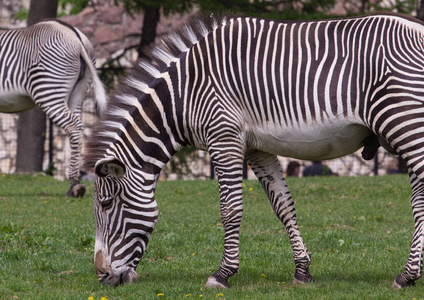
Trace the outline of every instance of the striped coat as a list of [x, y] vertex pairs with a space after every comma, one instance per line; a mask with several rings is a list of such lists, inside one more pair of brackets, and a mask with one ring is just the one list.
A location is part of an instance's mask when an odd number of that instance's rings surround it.
[[408, 164], [413, 191], [412, 204], [416, 224], [410, 259], [392, 286], [399, 288], [411, 285], [422, 273], [423, 220], [424, 134], [424, 27], [421, 22], [401, 15], [384, 14], [356, 18], [305, 22], [268, 20], [246, 17], [205, 18], [166, 38], [161, 46], [157, 45], [149, 52], [154, 62], [140, 60], [115, 95], [92, 138], [86, 158], [86, 167], [94, 166], [98, 176], [94, 202], [96, 222], [95, 266], [100, 282], [113, 285], [133, 281], [136, 277], [135, 269], [144, 252], [158, 216], [154, 192], [160, 171], [174, 154], [187, 144], [208, 151], [216, 171], [220, 190], [221, 216], [225, 231], [223, 259], [217, 271], [209, 277], [206, 286], [227, 287], [229, 278], [239, 269], [239, 238], [242, 213], [242, 163], [245, 158], [261, 183], [276, 214], [285, 226], [293, 248], [295, 267], [295, 282], [307, 283], [313, 280], [309, 272], [310, 258], [297, 225], [294, 203], [284, 178], [276, 155], [312, 160], [328, 159], [345, 155], [364, 147], [364, 158], [371, 159], [380, 144], [402, 156]]

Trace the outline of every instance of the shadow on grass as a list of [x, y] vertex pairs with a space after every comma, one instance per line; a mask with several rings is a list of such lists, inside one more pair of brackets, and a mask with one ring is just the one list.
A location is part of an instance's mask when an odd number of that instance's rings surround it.
[[373, 272], [364, 270], [362, 273], [354, 272], [356, 273], [348, 273], [350, 272], [343, 273], [332, 271], [320, 275], [314, 276], [317, 284], [323, 283], [331, 285], [338, 283], [345, 283], [354, 286], [359, 284], [364, 285], [376, 286], [379, 285], [387, 285], [387, 287], [391, 287], [391, 285], [394, 280], [399, 273], [389, 273], [382, 271]]
[[[344, 273], [337, 272], [336, 270], [323, 271], [315, 273], [311, 268], [311, 274], [316, 282], [312, 284], [318, 286], [325, 285], [346, 284], [351, 286], [362, 285], [376, 286], [379, 285], [390, 287], [392, 283], [401, 270], [397, 274], [395, 269], [392, 273], [384, 272], [383, 270], [379, 271], [370, 271], [364, 270], [361, 274], [357, 271], [351, 272], [347, 271]], [[259, 269], [249, 268], [248, 271], [244, 270], [229, 279], [230, 285], [235, 284], [233, 285], [253, 284], [257, 282], [267, 282], [267, 281], [281, 284], [285, 286], [293, 286], [294, 271], [283, 271], [279, 272], [275, 271], [266, 272], [266, 274], [262, 273]], [[423, 286], [419, 283], [423, 280], [417, 280], [417, 286]], [[299, 285], [303, 287], [308, 285]]]

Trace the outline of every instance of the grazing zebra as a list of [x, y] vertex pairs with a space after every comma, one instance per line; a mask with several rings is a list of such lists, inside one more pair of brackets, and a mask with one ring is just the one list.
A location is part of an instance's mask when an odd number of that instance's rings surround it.
[[249, 17], [204, 18], [167, 37], [161, 45], [157, 45], [149, 52], [154, 62], [140, 60], [115, 95], [94, 132], [85, 157], [85, 167], [94, 167], [97, 177], [94, 199], [96, 234], [94, 263], [100, 282], [114, 286], [136, 280], [135, 270], [144, 252], [158, 217], [158, 209], [154, 194], [160, 172], [170, 158], [184, 146], [189, 144], [209, 152], [218, 178], [222, 224], [225, 230], [223, 258], [217, 271], [208, 278], [206, 287], [227, 287], [229, 278], [239, 270], [239, 238], [242, 213], [242, 164], [245, 157], [261, 183], [277, 216], [285, 226], [292, 245], [295, 266], [294, 283], [307, 283], [313, 281], [309, 271], [311, 260], [298, 228], [294, 204], [276, 155], [312, 160], [325, 160], [349, 154], [364, 146], [363, 156], [369, 160], [375, 153], [380, 138], [386, 148], [401, 155], [407, 163], [412, 187], [412, 205], [415, 221], [415, 229], [409, 259], [404, 270], [394, 281], [393, 288], [410, 287], [422, 274], [424, 215], [424, 24], [414, 19], [396, 14], [384, 14], [353, 18], [305, 22], [267, 20]]
[[81, 109], [90, 81], [93, 81], [97, 103], [100, 110], [105, 106], [106, 102], [105, 92], [95, 70], [95, 55], [93, 47], [84, 34], [78, 30], [63, 22], [55, 20], [42, 22], [26, 28], [13, 30], [0, 31], [0, 112], [9, 113], [21, 112], [39, 106], [55, 124], [64, 129], [70, 138], [71, 156], [69, 171], [70, 187], [67, 196], [83, 196], [85, 192], [85, 186], [78, 181], [81, 151], [83, 128], [81, 120]]

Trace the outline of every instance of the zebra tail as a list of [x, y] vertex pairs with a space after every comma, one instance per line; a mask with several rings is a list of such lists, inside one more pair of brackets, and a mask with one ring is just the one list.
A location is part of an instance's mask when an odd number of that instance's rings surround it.
[[94, 96], [96, 100], [98, 113], [101, 114], [105, 111], [107, 103], [107, 99], [105, 89], [103, 84], [98, 76], [97, 72], [93, 65], [92, 66], [91, 63], [89, 68], [92, 75], [93, 81], [94, 92]]
[[94, 97], [96, 101], [97, 107], [97, 112], [98, 114], [102, 114], [105, 110], [107, 104], [107, 100], [105, 88], [98, 75], [94, 65], [93, 62], [89, 56], [85, 47], [84, 43], [82, 43], [82, 47], [81, 54], [82, 58], [87, 66], [92, 76], [92, 81], [94, 92]]

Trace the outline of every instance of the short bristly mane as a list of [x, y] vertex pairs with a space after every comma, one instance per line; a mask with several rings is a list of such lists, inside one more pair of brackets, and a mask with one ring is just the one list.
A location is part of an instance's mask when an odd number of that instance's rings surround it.
[[96, 162], [100, 159], [104, 157], [105, 151], [109, 145], [105, 139], [109, 131], [114, 127], [113, 124], [123, 124], [126, 119], [116, 112], [126, 110], [128, 113], [134, 106], [139, 105], [140, 94], [140, 90], [131, 86], [131, 80], [136, 79], [138, 84], [148, 86], [160, 73], [165, 72], [172, 62], [178, 60], [180, 56], [190, 50], [190, 48], [211, 32], [226, 22], [230, 18], [234, 16], [226, 15], [218, 16], [211, 14], [194, 17], [180, 29], [163, 37], [160, 42], [154, 44], [143, 49], [143, 54], [133, 67], [120, 82], [120, 86], [113, 92], [104, 114], [102, 116], [93, 130], [90, 139], [86, 142], [82, 169], [87, 170], [93, 168]]

